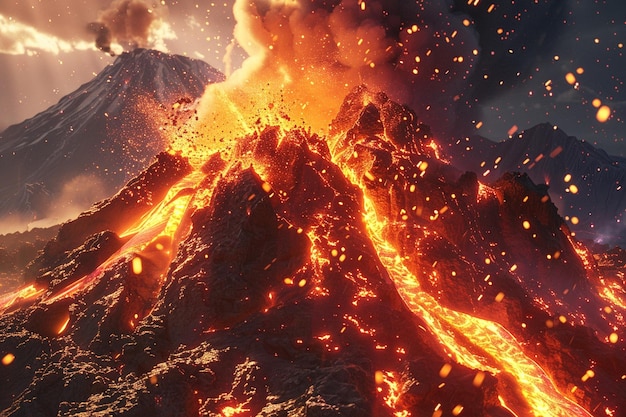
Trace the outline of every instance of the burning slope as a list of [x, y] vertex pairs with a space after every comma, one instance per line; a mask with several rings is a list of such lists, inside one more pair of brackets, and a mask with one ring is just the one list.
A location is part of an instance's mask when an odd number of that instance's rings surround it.
[[[174, 131], [170, 151], [115, 196], [63, 226], [29, 270], [34, 284], [2, 297], [0, 324], [3, 388], [0, 405], [6, 415], [234, 415], [519, 416], [623, 415], [626, 409], [623, 270], [599, 269], [590, 253], [573, 239], [545, 190], [522, 175], [507, 174], [490, 186], [479, 183], [475, 174], [462, 172], [442, 159], [437, 142], [411, 109], [363, 87], [351, 89], [362, 80], [370, 86], [389, 88], [394, 97], [415, 92], [410, 73], [435, 82], [414, 98], [422, 107], [449, 102], [460, 87], [452, 81], [471, 70], [471, 36], [455, 29], [462, 19], [441, 12], [438, 2], [416, 2], [406, 9], [374, 0], [354, 2], [236, 1], [237, 37], [252, 57], [225, 82], [208, 87], [197, 116]], [[430, 47], [427, 31], [442, 40], [440, 49]], [[310, 132], [329, 126], [325, 136]]]
[[462, 174], [437, 158], [437, 145], [409, 109], [362, 88], [348, 95], [326, 138], [295, 129], [258, 125], [258, 131], [239, 139], [233, 147], [193, 157], [205, 163], [192, 168], [182, 156], [162, 155], [156, 164], [116, 195], [62, 228], [33, 269], [37, 279], [31, 287], [3, 299], [0, 348], [5, 359], [1, 405], [7, 415], [42, 413], [81, 415], [129, 414], [172, 415], [494, 415], [619, 415], [624, 411], [622, 379], [626, 369], [623, 339], [610, 333], [623, 328], [623, 307], [598, 295], [600, 275], [582, 247], [569, 239], [568, 230], [543, 192], [522, 177], [506, 176], [494, 189], [479, 184], [473, 174]]

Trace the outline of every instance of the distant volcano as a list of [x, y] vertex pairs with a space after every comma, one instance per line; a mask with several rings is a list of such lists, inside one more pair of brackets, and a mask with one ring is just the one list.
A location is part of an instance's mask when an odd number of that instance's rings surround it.
[[626, 346], [623, 333], [626, 308], [623, 254], [618, 250], [603, 258], [595, 258], [584, 245], [576, 241], [543, 187], [534, 184], [526, 174], [506, 174], [489, 186], [444, 160], [439, 146], [409, 108], [359, 87], [348, 96], [324, 138], [304, 129], [259, 123], [253, 133], [236, 139], [233, 149], [214, 148], [194, 157], [197, 166], [180, 154], [166, 153], [114, 195], [65, 225], [28, 270], [30, 284], [0, 298], [1, 411], [6, 416], [59, 415], [84, 416], [426, 416], [622, 416], [626, 411]]
[[[204, 62], [151, 50], [139, 49], [120, 56], [92, 80], [60, 100], [56, 105], [19, 124], [8, 127], [0, 136], [0, 233], [10, 232], [23, 225], [47, 218], [52, 223], [62, 221], [89, 207], [92, 203], [116, 192], [124, 183], [150, 164], [157, 153], [164, 150], [168, 142], [164, 137], [163, 122], [184, 108], [181, 104], [192, 102], [202, 95], [208, 84], [223, 80], [223, 75]], [[1, 221], [10, 215], [10, 222]]]

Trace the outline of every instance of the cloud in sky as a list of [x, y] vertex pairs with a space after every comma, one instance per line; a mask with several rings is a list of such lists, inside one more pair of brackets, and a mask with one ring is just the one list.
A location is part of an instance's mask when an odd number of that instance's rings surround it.
[[16, 21], [13, 19], [0, 14], [0, 54], [21, 55], [26, 54], [30, 55], [39, 52], [43, 52], [55, 54], [62, 52], [69, 52], [75, 50], [84, 50], [94, 48], [93, 43], [86, 40], [82, 40], [76, 41], [63, 39], [51, 34], [43, 32], [32, 26]]
[[90, 32], [96, 35], [96, 46], [103, 51], [109, 53], [114, 53], [114, 43], [130, 45], [130, 49], [137, 47], [149, 47], [166, 51], [166, 40], [175, 39], [176, 35], [166, 19], [167, 10], [165, 6], [154, 8], [142, 0], [115, 0], [105, 9], [100, 11], [97, 21], [89, 23], [87, 27]]
[[56, 54], [98, 48], [106, 52], [118, 52], [136, 47], [145, 47], [167, 51], [167, 41], [176, 39], [176, 35], [168, 20], [168, 8], [160, 3], [153, 5], [143, 0], [117, 0], [105, 2], [97, 1], [95, 6], [68, 0], [61, 0], [41, 2], [30, 0], [31, 4], [4, 2], [0, 6], [0, 54], [18, 55], [23, 54], [49, 53]]

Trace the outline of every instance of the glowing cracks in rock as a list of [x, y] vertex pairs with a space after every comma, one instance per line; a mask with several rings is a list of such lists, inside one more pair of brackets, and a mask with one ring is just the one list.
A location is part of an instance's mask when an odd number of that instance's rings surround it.
[[68, 317], [64, 320], [59, 328], [58, 327], [57, 334], [60, 335], [66, 330], [68, 325], [70, 321], [70, 318], [68, 314]]
[[393, 417], [407, 417], [411, 415], [408, 410], [399, 409], [398, 401], [403, 390], [404, 383], [401, 381], [397, 381], [397, 375], [391, 371], [376, 371], [374, 376], [377, 387], [377, 392], [383, 395], [383, 399], [385, 403], [393, 412]]
[[242, 407], [244, 406], [240, 405], [236, 406], [238, 407], [227, 406], [223, 408], [221, 412], [221, 416], [226, 417], [232, 417], [238, 414], [241, 414], [246, 412], [250, 410]]

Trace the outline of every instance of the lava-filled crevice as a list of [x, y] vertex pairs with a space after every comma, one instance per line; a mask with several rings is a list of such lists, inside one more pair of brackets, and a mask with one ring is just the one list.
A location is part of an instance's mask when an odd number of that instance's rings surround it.
[[[378, 218], [382, 219], [380, 237], [394, 246], [406, 267], [419, 278], [421, 286], [444, 305], [501, 323], [522, 340], [532, 341], [538, 345], [552, 344], [555, 349], [529, 349], [541, 353], [538, 360], [558, 375], [559, 389], [584, 403], [589, 410], [600, 407], [610, 396], [612, 404], [620, 403], [619, 396], [609, 383], [601, 394], [600, 383], [579, 384], [580, 379], [585, 382], [596, 373], [590, 370], [600, 358], [585, 361], [584, 365], [569, 369], [561, 364], [575, 357], [580, 362], [579, 351], [568, 347], [563, 335], [575, 331], [583, 344], [593, 351], [592, 346], [605, 346], [590, 332], [580, 331], [580, 325], [590, 326], [605, 334], [611, 328], [600, 313], [603, 302], [588, 282], [589, 277], [561, 219], [543, 189], [534, 185], [525, 177], [506, 175], [486, 193], [484, 185], [478, 183], [473, 175], [454, 176], [453, 170], [438, 158], [421, 155], [409, 155], [384, 135], [385, 129], [373, 122], [371, 104], [377, 102], [366, 91], [360, 100], [353, 100], [351, 113], [361, 114], [354, 121], [354, 129], [335, 129], [342, 132], [334, 142], [339, 144], [335, 152], [339, 165], [349, 169], [363, 188], [366, 198], [370, 200]], [[374, 136], [365, 128], [365, 134], [354, 134], [368, 123], [376, 127]], [[609, 346], [614, 361], [622, 362], [614, 355], [617, 351]], [[449, 178], [459, 178], [458, 182], [450, 182]]]
[[26, 274], [28, 278], [41, 277], [53, 267], [63, 262], [63, 258], [67, 256], [66, 252], [70, 251], [84, 244], [89, 236], [106, 231], [111, 231], [120, 236], [138, 218], [163, 199], [175, 183], [191, 172], [191, 168], [187, 161], [174, 155], [163, 153], [157, 156], [157, 161], [125, 186], [115, 196], [94, 205], [91, 210], [85, 212], [76, 219], [66, 223], [62, 226], [56, 238], [48, 243], [43, 252], [27, 269]]

